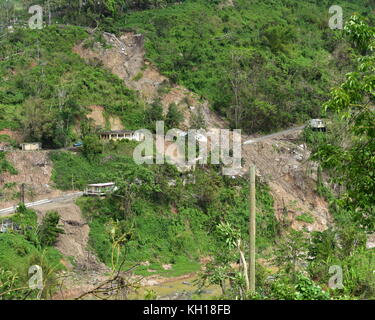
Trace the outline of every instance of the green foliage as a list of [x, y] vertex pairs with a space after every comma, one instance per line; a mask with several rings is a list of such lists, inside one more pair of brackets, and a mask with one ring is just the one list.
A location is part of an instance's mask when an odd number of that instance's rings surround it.
[[291, 229], [289, 233], [285, 237], [280, 240], [277, 247], [274, 252], [275, 256], [274, 260], [276, 264], [284, 270], [287, 274], [291, 274], [292, 281], [296, 281], [296, 275], [298, 270], [300, 270], [302, 265], [306, 260], [308, 256], [308, 243], [307, 235], [302, 231], [298, 231]]
[[267, 297], [271, 299], [282, 300], [330, 300], [330, 294], [324, 291], [320, 286], [315, 284], [311, 279], [299, 273], [294, 277], [296, 278], [295, 282], [290, 282], [289, 278], [284, 276], [277, 279], [271, 284], [271, 288], [270, 295]]
[[345, 188], [335, 205], [343, 210], [351, 211], [353, 223], [374, 231], [375, 223], [375, 196], [373, 190], [375, 189], [374, 178], [375, 159], [374, 155], [375, 145], [375, 118], [374, 114], [375, 66], [374, 44], [375, 40], [375, 28], [367, 25], [358, 17], [354, 15], [345, 26], [345, 31], [351, 40], [358, 55], [357, 67], [355, 71], [347, 74], [346, 79], [340, 86], [332, 90], [330, 100], [324, 105], [324, 109], [332, 114], [334, 119], [339, 119], [343, 126], [334, 126], [326, 139], [317, 144], [314, 149], [313, 159], [318, 160], [324, 169], [328, 171], [334, 183]]
[[12, 166], [12, 164], [7, 161], [6, 157], [6, 153], [0, 151], [0, 174], [4, 172], [9, 172], [10, 174], [15, 175], [18, 173], [16, 169]]
[[[125, 257], [128, 265], [133, 262], [150, 261], [155, 264], [170, 263], [174, 265], [172, 272], [182, 258], [190, 260], [193, 267], [202, 255], [209, 254], [215, 241], [215, 225], [222, 221], [230, 223], [238, 228], [243, 239], [247, 239], [248, 201], [248, 183], [244, 178], [232, 179], [221, 175], [212, 167], [198, 169], [187, 176], [178, 172], [175, 167], [168, 165], [137, 165], [133, 162], [131, 149], [135, 146], [134, 142], [121, 141], [107, 144], [103, 148], [104, 152], [93, 161], [89, 161], [83, 155], [66, 152], [55, 152], [50, 155], [54, 163], [53, 178], [59, 188], [70, 189], [73, 183], [76, 188], [81, 189], [88, 183], [93, 183], [114, 181], [118, 189], [110, 196], [105, 199], [82, 198], [78, 202], [90, 225], [90, 245], [96, 252], [101, 260], [110, 266], [112, 258], [111, 248], [115, 241], [125, 235], [120, 247], [120, 260]], [[265, 250], [276, 239], [277, 223], [274, 214], [272, 197], [265, 186], [258, 184], [258, 209], [257, 220], [259, 251]], [[109, 232], [115, 224], [115, 237]], [[179, 263], [187, 268], [188, 263]]]
[[134, 146], [134, 142], [128, 141], [121, 141], [112, 143], [103, 147], [105, 153], [99, 154], [96, 157], [89, 160], [81, 154], [75, 155], [69, 152], [59, 151], [55, 151], [50, 154], [50, 156], [54, 164], [52, 175], [52, 178], [55, 182], [58, 188], [65, 190], [79, 189], [83, 190], [86, 184], [93, 183], [106, 182], [118, 180], [118, 173], [123, 169], [127, 168], [130, 170], [137, 167], [132, 158], [132, 151]]
[[25, 296], [27, 292], [27, 288], [22, 289], [17, 286], [18, 284], [18, 278], [17, 274], [11, 271], [0, 268], [0, 300], [7, 300], [20, 299]]
[[88, 111], [87, 107], [93, 105], [104, 106], [108, 115], [117, 115], [130, 130], [144, 126], [144, 112], [135, 93], [125, 87], [122, 80], [97, 66], [87, 64], [72, 50], [74, 45], [88, 37], [86, 31], [82, 28], [70, 26], [61, 27], [57, 26], [51, 26], [40, 30], [17, 29], [12, 33], [7, 33], [0, 40], [0, 128], [20, 129], [29, 141], [41, 141], [45, 147], [66, 147], [73, 141], [77, 139], [77, 124], [83, 121]]
[[47, 212], [45, 216], [42, 221], [41, 225], [39, 226], [38, 235], [42, 246], [52, 246], [56, 243], [58, 235], [62, 233], [63, 233], [63, 229], [59, 228], [58, 225], [60, 217], [58, 213], [54, 211], [52, 212]]
[[[342, 78], [351, 63], [350, 50], [343, 40], [342, 31], [328, 29], [328, 4], [320, 1], [256, 1], [236, 0], [233, 6], [225, 6], [219, 9], [217, 1], [188, 1], [168, 8], [127, 13], [112, 24], [105, 26], [106, 30], [118, 33], [130, 29], [146, 35], [146, 55], [172, 81], [184, 85], [191, 90], [208, 99], [220, 114], [229, 118], [233, 127], [240, 128], [250, 132], [274, 130], [319, 115], [321, 105], [327, 98], [327, 89]], [[354, 12], [370, 12], [369, 4], [361, 0], [353, 2], [345, 1], [340, 4], [344, 9], [345, 17]], [[332, 55], [340, 55], [340, 60], [331, 59]]]
[[[56, 288], [56, 272], [64, 268], [60, 263], [61, 255], [56, 249], [49, 247], [41, 248], [38, 236], [38, 228], [36, 215], [34, 211], [27, 209], [21, 205], [15, 215], [9, 218], [20, 227], [19, 231], [0, 233], [0, 299], [35, 299], [38, 292], [30, 290], [28, 286], [29, 276], [28, 271], [30, 266], [35, 265], [41, 266], [43, 271], [43, 281], [44, 287], [42, 297], [50, 297]], [[7, 293], [10, 289], [11, 292]]]
[[103, 148], [100, 139], [97, 134], [92, 134], [85, 136], [83, 140], [83, 154], [87, 159], [91, 160], [97, 156], [98, 154], [102, 153]]
[[177, 128], [179, 127], [179, 125], [183, 119], [183, 114], [178, 109], [177, 105], [175, 103], [171, 103], [169, 107], [165, 119], [165, 124], [168, 129]]
[[[179, 1], [175, 0], [124, 0], [89, 0], [85, 1], [67, 0], [50, 0], [49, 5], [53, 13], [53, 21], [61, 23], [72, 23], [78, 25], [99, 26], [104, 23], [108, 24], [112, 23], [115, 18], [131, 10], [144, 10], [152, 8], [161, 8]], [[31, 3], [34, 4], [39, 4], [44, 5], [44, 0], [36, 0]], [[25, 8], [29, 6], [24, 2]], [[26, 0], [26, 2], [30, 2], [30, 0]], [[10, 6], [9, 10], [12, 10]]]
[[[213, 259], [206, 265], [204, 270], [200, 273], [200, 277], [197, 281], [202, 288], [207, 283], [209, 284], [220, 285], [223, 297], [230, 297], [244, 299], [244, 294], [246, 290], [245, 270], [238, 270], [231, 265], [242, 256], [244, 259], [244, 246], [242, 243], [241, 235], [238, 229], [234, 227], [229, 223], [221, 223], [217, 226], [216, 235], [217, 247], [212, 251], [213, 255]], [[229, 280], [229, 285], [226, 284]]]
[[[359, 55], [356, 71], [348, 74], [345, 82], [333, 91], [322, 113], [335, 114], [335, 125], [325, 134], [305, 130], [305, 138], [312, 146], [314, 157], [333, 178], [333, 182], [346, 187], [337, 201], [320, 179], [317, 192], [326, 195], [333, 204], [337, 229], [314, 234], [310, 242], [302, 232], [292, 231], [280, 240], [275, 248], [275, 261], [284, 273], [270, 284], [265, 278], [266, 271], [259, 266], [257, 284], [262, 289], [252, 298], [287, 299], [325, 299], [347, 295], [364, 298], [374, 298], [373, 253], [364, 249], [365, 235], [360, 229], [374, 230], [374, 88], [374, 27], [355, 16], [348, 20], [344, 32], [327, 28], [327, 1], [235, 1], [233, 6], [218, 7], [219, 1], [185, 1], [174, 6], [175, 0], [141, 1], [106, 0], [96, 1], [49, 0], [56, 20], [99, 27], [99, 32], [83, 44], [88, 48], [96, 41], [103, 42], [100, 27], [112, 33], [133, 30], [146, 35], [146, 56], [173, 82], [182, 84], [210, 101], [216, 111], [230, 120], [232, 127], [241, 128], [247, 132], [270, 131], [320, 114], [320, 106], [327, 98], [327, 88], [342, 81], [343, 75], [352, 68], [352, 52]], [[170, 275], [197, 270], [199, 257], [207, 254], [215, 257], [207, 266], [206, 281], [222, 286], [224, 295], [231, 298], [244, 297], [244, 275], [230, 266], [238, 257], [238, 239], [247, 244], [248, 185], [246, 180], [221, 177], [216, 167], [204, 166], [192, 173], [194, 184], [185, 182], [189, 179], [171, 166], [136, 166], [132, 159], [133, 142], [112, 142], [102, 146], [86, 118], [89, 105], [103, 105], [107, 115], [118, 115], [127, 128], [154, 127], [155, 121], [163, 119], [163, 109], [158, 99], [150, 106], [141, 103], [135, 92], [126, 88], [122, 80], [101, 69], [97, 60], [86, 64], [72, 49], [76, 43], [88, 39], [84, 28], [68, 26], [50, 26], [40, 30], [17, 29], [0, 37], [0, 128], [19, 129], [30, 140], [41, 141], [46, 147], [65, 147], [80, 137], [84, 142], [82, 155], [56, 151], [50, 155], [54, 164], [53, 179], [59, 189], [82, 189], [88, 183], [115, 181], [119, 189], [105, 199], [81, 198], [78, 202], [90, 224], [90, 245], [104, 263], [116, 268], [122, 258], [128, 263], [151, 260], [151, 268]], [[0, 293], [25, 284], [29, 263], [42, 265], [48, 274], [55, 274], [60, 256], [51, 246], [60, 232], [57, 213], [49, 213], [39, 227], [34, 212], [21, 206], [12, 220], [21, 226], [21, 232], [0, 234]], [[272, 198], [267, 187], [259, 183], [257, 187], [257, 246], [259, 254], [274, 244], [279, 227], [274, 214]], [[344, 292], [325, 292], [309, 278], [296, 271], [306, 266], [312, 279], [320, 284], [327, 284], [328, 267], [340, 264], [344, 270]], [[1, 3], [0, 18], [9, 23], [9, 18], [23, 9], [20, 2]], [[171, 104], [165, 119], [168, 128], [178, 127], [184, 118], [176, 105]], [[368, 1], [356, 0], [342, 3], [345, 13], [368, 10]], [[0, 172], [17, 173], [0, 152]], [[203, 113], [201, 109], [192, 118], [194, 128], [205, 127]], [[312, 224], [312, 217], [304, 213], [296, 219]], [[28, 293], [21, 290], [5, 298], [20, 298]], [[170, 272], [161, 268], [162, 263], [171, 263], [174, 269]], [[171, 87], [167, 81], [158, 94], [165, 94]], [[344, 40], [345, 35], [353, 42], [351, 49]], [[56, 280], [50, 277], [48, 287], [53, 288]], [[148, 267], [142, 266], [139, 271], [146, 276]], [[140, 72], [133, 80], [142, 78]], [[79, 121], [82, 127], [76, 130]]]
[[0, 134], [0, 142], [4, 142], [14, 147], [17, 146], [17, 142], [8, 135], [4, 134]]
[[206, 129], [206, 124], [205, 117], [203, 109], [203, 107], [199, 106], [197, 111], [191, 115], [191, 123], [190, 128], [193, 129]]
[[155, 122], [164, 120], [163, 113], [163, 107], [160, 101], [161, 100], [156, 100], [149, 106], [146, 112], [146, 121], [148, 129], [155, 131]]
[[331, 290], [331, 295], [338, 298], [342, 296], [357, 297], [362, 299], [375, 298], [375, 283], [373, 277], [373, 271], [375, 266], [375, 262], [372, 251], [365, 248], [366, 240], [366, 234], [358, 229], [356, 226], [343, 221], [338, 221], [338, 225], [335, 230], [329, 229], [323, 232], [317, 232], [313, 233], [309, 250], [310, 263], [308, 269], [311, 277], [320, 283], [327, 284], [331, 276], [328, 272], [331, 266], [341, 266], [343, 273], [343, 289], [339, 289]]
[[295, 218], [297, 219], [295, 220], [304, 222], [309, 223], [314, 223], [314, 218], [310, 215], [312, 214], [307, 213], [303, 213]]

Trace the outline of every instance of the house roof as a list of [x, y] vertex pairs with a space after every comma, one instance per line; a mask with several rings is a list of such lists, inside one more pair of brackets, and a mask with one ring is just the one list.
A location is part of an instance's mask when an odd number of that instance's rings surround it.
[[33, 145], [38, 144], [39, 145], [42, 143], [38, 142], [23, 142], [25, 143], [20, 143], [20, 145]]
[[111, 131], [104, 131], [100, 132], [100, 135], [109, 134], [120, 134], [131, 133], [131, 134], [135, 131], [127, 130], [115, 130]]
[[100, 187], [113, 186], [116, 184], [112, 182], [108, 182], [110, 183], [103, 183], [93, 184], [89, 184], [86, 186], [91, 187]]

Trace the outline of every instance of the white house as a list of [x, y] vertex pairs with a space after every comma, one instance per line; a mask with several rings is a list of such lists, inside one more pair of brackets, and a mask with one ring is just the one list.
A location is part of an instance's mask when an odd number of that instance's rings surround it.
[[24, 151], [38, 151], [42, 149], [42, 147], [41, 143], [37, 142], [33, 142], [29, 143], [21, 143], [20, 146], [23, 152]]
[[144, 135], [138, 132], [129, 130], [116, 130], [114, 131], [106, 131], [100, 132], [100, 138], [103, 140], [114, 140], [114, 141], [126, 139], [129, 140], [137, 141], [141, 141], [144, 139]]
[[88, 184], [85, 189], [84, 192], [85, 196], [86, 195], [104, 196], [112, 192], [117, 190], [117, 188], [113, 182], [110, 182], [108, 183]]

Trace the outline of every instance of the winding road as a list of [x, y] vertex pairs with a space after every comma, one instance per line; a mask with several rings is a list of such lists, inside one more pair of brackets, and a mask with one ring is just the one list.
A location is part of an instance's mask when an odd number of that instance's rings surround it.
[[[27, 203], [24, 205], [27, 207], [36, 207], [45, 205], [51, 203], [56, 203], [74, 199], [79, 197], [83, 195], [83, 192], [78, 192], [74, 193], [66, 194], [56, 198], [39, 200], [39, 201]], [[246, 140], [242, 145], [247, 145], [263, 141], [268, 139], [273, 138], [296, 131], [301, 130], [305, 127], [305, 125], [297, 127], [291, 128], [282, 131], [267, 135], [252, 139]], [[11, 207], [0, 209], [0, 217], [8, 215], [13, 213], [17, 210], [17, 205]]]
[[[66, 194], [64, 195], [56, 198], [39, 200], [39, 201], [27, 203], [24, 205], [28, 208], [31, 207], [36, 207], [51, 203], [56, 203], [77, 198], [83, 195], [83, 192], [78, 192], [74, 193]], [[0, 217], [5, 216], [11, 214], [15, 212], [17, 208], [17, 204], [15, 206], [3, 209], [0, 210]]]
[[284, 135], [285, 134], [291, 133], [295, 131], [301, 130], [305, 128], [305, 125], [302, 125], [302, 126], [291, 128], [278, 132], [271, 134], [259, 137], [259, 138], [250, 139], [244, 142], [243, 145], [246, 145], [263, 141], [268, 139], [273, 138]]

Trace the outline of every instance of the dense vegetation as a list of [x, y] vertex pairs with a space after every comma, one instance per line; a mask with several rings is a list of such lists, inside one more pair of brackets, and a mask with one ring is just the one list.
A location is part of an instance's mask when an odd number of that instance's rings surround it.
[[[28, 283], [30, 278], [29, 271], [30, 266], [37, 265], [41, 266], [43, 271], [43, 284], [44, 288], [41, 296], [46, 298], [51, 296], [55, 290], [57, 282], [56, 277], [56, 272], [65, 268], [60, 264], [61, 255], [53, 246], [55, 238], [46, 237], [47, 234], [53, 234], [56, 225], [49, 226], [48, 223], [37, 224], [37, 216], [35, 212], [27, 209], [23, 206], [20, 206], [16, 214], [10, 218], [6, 219], [0, 219], [0, 223], [5, 221], [10, 221], [14, 224], [13, 227], [8, 227], [6, 232], [0, 233], [0, 300], [5, 299], [15, 299], [36, 298], [39, 291], [29, 289]], [[52, 214], [56, 217], [55, 213], [49, 213], [47, 216]]]
[[374, 51], [375, 39], [375, 28], [365, 24], [360, 18], [355, 16], [350, 21], [344, 30], [350, 39], [357, 56], [357, 64], [354, 70], [346, 75], [346, 80], [338, 87], [332, 90], [331, 99], [323, 106], [327, 113], [332, 115], [334, 119], [330, 132], [322, 137], [314, 137], [314, 159], [318, 160], [330, 175], [332, 181], [342, 188], [338, 194], [340, 200], [337, 205], [341, 209], [351, 212], [353, 223], [369, 230], [375, 230], [375, 213], [374, 209], [375, 195], [373, 191], [375, 187], [375, 157], [374, 153], [375, 147], [375, 119], [374, 115], [375, 95], [375, 55]]
[[[155, 63], [163, 73], [175, 82], [180, 83], [209, 100], [216, 111], [230, 119], [233, 127], [240, 128], [250, 132], [274, 130], [313, 117], [319, 116], [321, 104], [329, 97], [327, 89], [341, 80], [351, 63], [351, 52], [342, 37], [342, 31], [328, 29], [328, 1], [239, 1], [234, 1], [234, 7], [229, 5], [219, 9], [216, 1], [188, 1], [183, 4], [169, 7], [162, 10], [158, 9], [127, 14], [113, 25], [105, 26], [112, 31], [119, 32], [123, 30], [132, 29], [144, 34], [147, 40], [146, 45], [148, 58]], [[370, 2], [364, 1], [350, 1], [342, 4], [346, 20], [353, 12], [363, 12], [368, 15]]]
[[82, 134], [88, 134], [90, 126], [85, 117], [88, 111], [87, 106], [94, 105], [101, 105], [105, 107], [108, 114], [113, 113], [120, 115], [129, 128], [137, 128], [142, 125], [143, 114], [139, 115], [139, 101], [135, 93], [125, 87], [120, 79], [94, 65], [89, 65], [72, 52], [74, 44], [86, 38], [88, 34], [82, 28], [70, 27], [63, 28], [55, 27], [50, 27], [42, 31], [32, 31], [18, 28], [14, 33], [9, 33], [1, 39], [0, 56], [0, 130], [4, 128], [19, 129], [28, 141], [41, 141], [45, 147], [63, 147], [68, 145]]
[[366, 233], [372, 233], [375, 229], [375, 213], [374, 182], [375, 154], [374, 136], [375, 120], [374, 114], [375, 92], [375, 62], [374, 58], [375, 28], [365, 24], [361, 18], [353, 16], [345, 28], [345, 32], [357, 56], [357, 64], [354, 71], [346, 75], [346, 79], [340, 86], [333, 89], [331, 93], [331, 98], [324, 106], [324, 111], [330, 115], [332, 121], [326, 134], [313, 133], [306, 129], [305, 135], [313, 152], [312, 158], [319, 162], [322, 167], [329, 175], [329, 184], [324, 184], [321, 180], [318, 186], [318, 191], [330, 201], [330, 207], [335, 219], [335, 229], [315, 234], [313, 240], [312, 262], [310, 268], [314, 278], [324, 278], [324, 271], [329, 263], [343, 266], [345, 278], [345, 291], [351, 295], [360, 295], [373, 298], [375, 294], [375, 283], [372, 274], [375, 262], [373, 253], [365, 249]]
[[6, 154], [3, 152], [1, 152], [0, 155], [0, 174], [4, 172], [8, 172], [12, 174], [17, 174], [17, 171], [12, 165], [6, 158]]
[[[370, 16], [371, 0], [344, 1], [343, 5], [347, 25], [344, 31], [328, 29], [328, 1], [300, 1], [287, 0], [235, 1], [233, 6], [223, 1], [137, 1], [92, 1], [50, 0], [48, 9], [54, 22], [98, 27], [93, 40], [103, 42], [100, 32], [104, 30], [117, 33], [127, 30], [141, 31], [146, 37], [147, 57], [173, 82], [182, 84], [210, 101], [216, 111], [230, 120], [232, 126], [250, 132], [274, 130], [312, 117], [329, 116], [333, 120], [326, 135], [305, 130], [305, 137], [313, 152], [313, 158], [332, 179], [328, 185], [318, 176], [317, 192], [328, 199], [336, 226], [323, 232], [294, 231], [276, 221], [273, 200], [266, 185], [257, 184], [257, 255], [264, 263], [257, 265], [257, 293], [250, 295], [246, 290], [246, 279], [240, 269], [232, 267], [243, 253], [247, 254], [248, 184], [246, 179], [221, 176], [218, 166], [203, 166], [189, 174], [181, 174], [172, 166], [137, 166], [132, 159], [133, 141], [101, 144], [91, 123], [85, 117], [91, 104], [104, 106], [107, 113], [119, 116], [127, 128], [149, 127], [163, 115], [158, 100], [148, 107], [118, 78], [105, 71], [96, 62], [86, 63], [71, 51], [75, 44], [89, 37], [84, 27], [60, 25], [33, 31], [19, 28], [0, 36], [0, 128], [18, 130], [29, 140], [37, 140], [49, 147], [65, 147], [79, 138], [84, 142], [81, 152], [56, 151], [50, 154], [54, 165], [53, 177], [56, 187], [63, 190], [82, 189], [88, 183], [114, 181], [119, 189], [104, 199], [82, 197], [77, 202], [90, 225], [90, 246], [101, 260], [113, 269], [148, 261], [150, 265], [139, 266], [136, 272], [147, 275], [150, 268], [172, 276], [200, 269], [199, 259], [210, 256], [211, 260], [200, 274], [200, 284], [220, 284], [224, 298], [287, 299], [375, 298], [373, 252], [365, 248], [367, 234], [374, 231], [374, 73], [374, 18]], [[53, 289], [55, 271], [60, 269], [60, 255], [52, 247], [60, 231], [58, 214], [50, 212], [38, 226], [35, 213], [22, 206], [12, 220], [22, 226], [19, 232], [0, 233], [0, 298], [21, 298], [34, 295], [26, 287], [9, 295], [9, 290], [25, 286], [28, 266], [39, 264], [52, 275], [44, 295]], [[10, 1], [0, 15], [6, 26], [18, 12], [26, 19], [21, 1]], [[327, 287], [330, 266], [340, 266], [343, 270], [343, 288], [337, 291]], [[183, 116], [171, 105], [165, 119], [168, 127], [178, 126]], [[4, 153], [0, 153], [0, 172], [17, 173], [5, 158]], [[362, 13], [367, 23], [357, 17], [348, 18], [355, 11]], [[312, 217], [306, 214], [298, 218], [310, 224]], [[163, 270], [162, 264], [173, 264], [172, 271]], [[268, 264], [277, 267], [269, 278]], [[328, 88], [338, 86], [330, 94]]]
[[[210, 253], [214, 243], [218, 241], [216, 235], [216, 225], [224, 221], [240, 227], [240, 233], [247, 239], [247, 221], [248, 217], [247, 200], [248, 184], [244, 178], [234, 179], [221, 176], [215, 167], [203, 167], [188, 175], [181, 174], [173, 166], [136, 166], [130, 156], [133, 142], [118, 142], [105, 147], [104, 152], [89, 160], [81, 155], [75, 155], [65, 152], [57, 152], [52, 155], [54, 163], [54, 179], [59, 188], [70, 189], [73, 183], [75, 187], [81, 189], [85, 184], [103, 181], [114, 181], [119, 188], [113, 195], [103, 200], [88, 198], [79, 200], [79, 204], [90, 223], [90, 239], [92, 246], [100, 258], [109, 265], [113, 264], [112, 248], [115, 244], [120, 246], [120, 257], [114, 256], [121, 262], [124, 257], [127, 265], [143, 261], [149, 261], [160, 266], [163, 263], [172, 263], [183, 272], [190, 271], [187, 262], [196, 268], [201, 257]], [[273, 211], [273, 201], [265, 186], [259, 185], [258, 199], [259, 203], [258, 228], [259, 232], [258, 243], [260, 251], [272, 245], [279, 230]], [[180, 267], [178, 263], [183, 263], [185, 268]]]
[[[320, 115], [320, 106], [328, 97], [328, 88], [340, 82], [352, 64], [352, 51], [343, 38], [342, 31], [328, 28], [328, 1], [235, 1], [233, 6], [217, 1], [186, 1], [173, 6], [174, 1], [86, 1], [50, 0], [45, 11], [45, 23], [49, 18], [49, 11], [53, 23], [70, 23], [81, 25], [99, 25], [99, 29], [118, 33], [125, 30], [134, 30], [146, 36], [146, 54], [172, 82], [180, 83], [209, 100], [216, 111], [230, 120], [232, 126], [250, 132], [274, 130]], [[3, 93], [0, 97], [0, 127], [21, 128], [30, 139], [40, 139], [48, 146], [65, 146], [77, 137], [71, 128], [78, 119], [82, 119], [87, 106], [94, 103], [105, 106], [109, 113], [118, 113], [128, 127], [146, 126], [143, 108], [136, 107], [140, 103], [131, 91], [125, 88], [118, 79], [95, 66], [89, 66], [71, 52], [73, 45], [88, 36], [81, 28], [72, 27], [66, 28], [48, 27], [42, 31], [18, 30], [1, 38], [0, 62], [1, 88]], [[342, 3], [346, 20], [354, 12], [359, 12], [367, 16], [371, 9], [371, 2], [364, 0]], [[6, 22], [12, 22], [12, 17], [26, 11], [27, 3], [14, 2], [7, 3], [2, 19]], [[27, 13], [22, 19], [26, 23]]]

